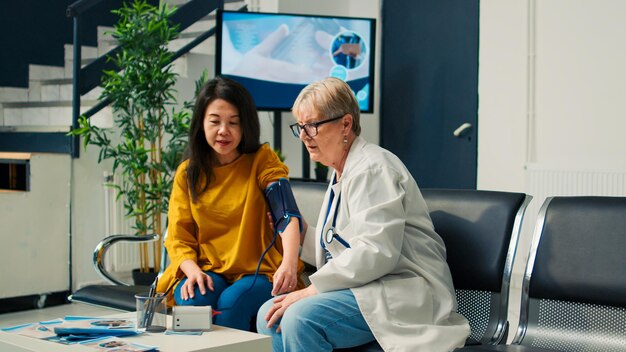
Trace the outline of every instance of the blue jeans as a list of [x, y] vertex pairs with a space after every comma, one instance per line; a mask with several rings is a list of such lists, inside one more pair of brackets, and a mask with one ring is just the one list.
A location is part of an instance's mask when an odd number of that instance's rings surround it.
[[344, 348], [358, 346], [370, 342], [375, 339], [360, 311], [353, 293], [348, 289], [342, 290], [322, 293], [299, 300], [290, 306], [285, 312], [280, 322], [281, 332], [276, 332], [277, 323], [271, 328], [267, 328], [267, 322], [265, 316], [273, 303], [273, 299], [268, 301], [260, 308], [257, 318], [257, 332], [272, 336], [273, 352], [302, 351], [331, 351], [335, 348]]
[[265, 301], [271, 298], [272, 284], [265, 275], [257, 275], [256, 282], [254, 279], [255, 275], [247, 275], [236, 281], [231, 284], [228, 283], [223, 276], [207, 271], [206, 273], [213, 279], [214, 287], [214, 291], [210, 291], [207, 287], [205, 295], [201, 294], [196, 284], [194, 298], [190, 298], [186, 301], [181, 298], [180, 290], [187, 278], [183, 279], [177, 286], [174, 291], [174, 298], [177, 305], [184, 306], [210, 306], [215, 310], [222, 313], [214, 316], [213, 322], [218, 325], [249, 331], [254, 329], [255, 318], [259, 308]]

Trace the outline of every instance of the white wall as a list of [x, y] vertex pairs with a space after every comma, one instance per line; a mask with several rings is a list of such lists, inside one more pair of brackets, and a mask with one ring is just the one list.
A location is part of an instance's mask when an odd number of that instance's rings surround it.
[[104, 172], [111, 170], [112, 163], [108, 160], [101, 164], [97, 164], [98, 152], [97, 147], [89, 146], [86, 150], [82, 148], [82, 139], [80, 157], [72, 160], [72, 211], [71, 215], [72, 237], [72, 272], [73, 278], [72, 291], [86, 284], [100, 282], [101, 278], [97, 274], [92, 264], [93, 251], [99, 241], [105, 237], [105, 208], [104, 199], [105, 189], [103, 185], [104, 181]]
[[626, 49], [624, 38], [626, 31], [626, 2], [619, 0], [586, 1], [582, 0], [482, 0], [480, 7], [479, 91], [478, 188], [525, 191], [524, 173], [527, 164], [538, 164], [544, 167], [555, 167], [589, 169], [626, 170], [626, 139], [622, 133], [626, 128]]
[[480, 7], [479, 40], [479, 72], [478, 151], [478, 188], [499, 190], [522, 191], [524, 186], [524, 167], [526, 148], [526, 83], [527, 75], [526, 64], [527, 32], [526, 23], [527, 19], [526, 0], [483, 0]]
[[536, 48], [537, 68], [536, 92], [537, 110], [535, 129], [535, 154], [531, 161], [543, 164], [560, 164], [596, 168], [625, 168], [626, 139], [623, 133], [626, 127], [626, 49], [626, 2], [622, 0], [576, 1], [559, 0], [537, 1], [537, 44]]

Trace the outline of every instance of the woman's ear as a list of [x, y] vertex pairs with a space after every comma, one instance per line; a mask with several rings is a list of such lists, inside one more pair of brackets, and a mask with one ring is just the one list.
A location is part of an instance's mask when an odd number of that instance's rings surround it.
[[349, 133], [352, 129], [352, 125], [354, 121], [352, 115], [350, 114], [346, 114], [343, 119], [342, 121], [344, 129], [344, 134], [345, 134]]

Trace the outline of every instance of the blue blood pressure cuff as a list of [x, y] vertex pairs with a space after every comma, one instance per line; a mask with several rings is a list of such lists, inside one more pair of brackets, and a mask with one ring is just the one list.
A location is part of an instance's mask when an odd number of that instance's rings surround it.
[[289, 182], [286, 178], [282, 178], [271, 184], [265, 189], [265, 195], [268, 201], [270, 210], [274, 224], [274, 226], [278, 233], [282, 233], [289, 223], [292, 217], [297, 217], [300, 221], [300, 232], [302, 232], [302, 225], [301, 216]]

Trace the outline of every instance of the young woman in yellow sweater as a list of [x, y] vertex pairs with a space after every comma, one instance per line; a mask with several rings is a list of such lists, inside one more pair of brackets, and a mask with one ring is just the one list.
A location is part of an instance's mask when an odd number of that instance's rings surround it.
[[217, 77], [206, 84], [198, 93], [190, 128], [189, 143], [185, 159], [177, 169], [169, 204], [168, 223], [168, 236], [165, 243], [171, 261], [158, 283], [157, 291], [162, 292], [176, 284], [167, 301], [171, 305], [209, 305], [221, 313], [213, 318], [216, 324], [244, 330], [254, 329], [254, 318], [261, 304], [272, 296], [292, 291], [301, 285], [298, 277], [304, 266], [298, 256], [301, 232], [299, 214], [288, 214], [288, 223], [275, 234], [267, 214], [270, 209], [266, 195], [269, 187], [287, 183], [288, 169], [268, 145], [260, 143], [260, 125], [255, 105], [250, 95], [242, 85], [227, 78]]

